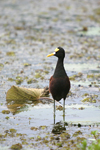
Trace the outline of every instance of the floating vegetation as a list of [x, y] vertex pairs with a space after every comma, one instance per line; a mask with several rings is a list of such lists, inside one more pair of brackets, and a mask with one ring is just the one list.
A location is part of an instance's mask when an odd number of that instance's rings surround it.
[[55, 144], [57, 145], [55, 146], [62, 147], [62, 142], [59, 142]]
[[100, 7], [95, 9], [94, 8], [94, 12], [98, 15], [100, 15]]
[[15, 30], [24, 30], [26, 29], [22, 26], [23, 27], [19, 26], [15, 26], [15, 28], [14, 26]]
[[12, 133], [16, 133], [17, 131], [18, 130], [11, 128], [13, 129], [9, 129], [10, 132]]
[[22, 145], [23, 144], [18, 143], [13, 145], [10, 147], [10, 149], [15, 150], [19, 150], [23, 148]]
[[47, 74], [50, 72], [48, 70], [44, 70], [44, 73]]
[[27, 84], [29, 84], [33, 83], [33, 79], [29, 79], [28, 81], [27, 79]]
[[73, 135], [74, 137], [78, 136], [82, 134], [83, 133], [79, 130], [80, 131], [76, 131]]
[[96, 103], [96, 99], [94, 99], [91, 97], [87, 97], [83, 99], [82, 102], [85, 102]]
[[87, 78], [94, 78], [94, 74], [90, 74], [92, 75], [87, 75]]
[[[32, 104], [32, 106], [34, 106], [40, 103], [45, 104], [50, 103], [48, 104], [52, 103], [52, 99], [46, 97], [48, 96], [47, 94], [47, 90], [44, 89], [46, 88], [42, 89], [36, 89], [28, 88], [30, 89], [20, 87], [12, 86], [11, 89], [9, 89], [6, 96], [7, 106], [11, 113], [15, 114], [14, 115], [23, 111], [27, 111], [29, 109], [29, 105], [26, 104]], [[43, 90], [43, 94], [42, 92]], [[31, 119], [30, 117], [29, 119]]]
[[71, 135], [69, 133], [65, 132], [66, 133], [61, 133], [60, 138], [61, 136], [61, 140], [67, 140], [71, 138]]
[[31, 66], [31, 64], [27, 63], [22, 64], [26, 67], [29, 66]]
[[42, 77], [41, 74], [42, 73], [35, 73], [34, 78], [38, 78], [37, 79]]
[[16, 86], [12, 86], [8, 91], [6, 95], [6, 99], [9, 100], [26, 100], [24, 99], [29, 100], [36, 100], [40, 98], [41, 96], [42, 98], [42, 91], [43, 93], [44, 89], [39, 89], [29, 88], [25, 88]]
[[84, 75], [80, 72], [77, 74], [69, 77], [70, 80], [76, 80], [78, 78], [83, 76]]
[[46, 124], [45, 126], [41, 126], [38, 128], [43, 130], [48, 128], [47, 127]]
[[82, 30], [83, 31], [88, 31], [88, 27], [84, 26]]
[[4, 138], [4, 135], [0, 134], [0, 138]]
[[9, 56], [15, 56], [15, 52], [11, 51], [9, 52], [7, 52], [6, 55]]
[[8, 120], [10, 118], [7, 116], [4, 118]]
[[63, 109], [64, 108], [60, 105], [58, 106], [56, 106], [56, 110], [58, 110], [62, 111]]
[[23, 81], [22, 77], [18, 76], [17, 76], [15, 81], [17, 85], [22, 83]]
[[89, 74], [88, 73], [87, 78], [93, 78], [97, 80], [100, 80], [100, 74], [95, 75], [97, 74]]
[[22, 83], [24, 81], [22, 79], [18, 79], [16, 80], [15, 81], [17, 85], [18, 85]]
[[11, 112], [8, 110], [2, 110], [2, 113], [5, 114], [9, 114]]
[[[5, 43], [8, 44], [16, 44], [16, 41], [13, 39], [9, 39], [11, 40], [6, 40]], [[10, 54], [10, 56], [11, 56], [11, 55]], [[14, 56], [15, 56], [15, 55], [14, 54]]]
[[32, 40], [36, 41], [38, 39], [34, 36], [26, 36], [25, 38], [28, 40]]
[[90, 95], [87, 93], [83, 94], [82, 97], [85, 97]]
[[97, 100], [95, 99], [99, 96], [97, 95], [93, 94], [95, 95], [90, 95], [87, 93], [86, 93], [82, 95], [82, 97], [86, 97], [81, 101], [84, 102], [96, 103]]
[[41, 141], [42, 140], [41, 136], [38, 135], [36, 139], [36, 141]]
[[32, 78], [27, 80], [27, 84], [37, 83], [39, 81], [37, 80]]
[[81, 108], [77, 108], [80, 110], [86, 109], [83, 107], [79, 107]]
[[66, 129], [61, 123], [57, 123], [56, 126], [55, 124], [52, 130], [52, 133], [56, 134], [60, 134], [66, 131]]
[[8, 81], [12, 82], [16, 80], [12, 78], [8, 78]]
[[32, 127], [29, 129], [36, 131], [39, 129], [36, 127]]
[[5, 66], [1, 63], [0, 62], [0, 67], [4, 67]]

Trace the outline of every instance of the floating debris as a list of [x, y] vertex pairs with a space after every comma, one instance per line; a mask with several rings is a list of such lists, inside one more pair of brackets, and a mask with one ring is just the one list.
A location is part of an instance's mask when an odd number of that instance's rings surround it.
[[6, 96], [6, 100], [37, 100], [41, 97], [45, 97], [43, 96], [47, 97], [49, 95], [49, 91], [48, 87], [47, 87], [43, 89], [29, 88], [14, 86], [12, 86], [7, 92]]

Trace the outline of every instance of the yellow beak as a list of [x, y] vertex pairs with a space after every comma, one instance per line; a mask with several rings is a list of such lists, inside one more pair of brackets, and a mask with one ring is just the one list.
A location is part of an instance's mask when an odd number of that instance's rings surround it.
[[52, 53], [48, 55], [47, 56], [47, 57], [54, 56], [55, 52], [60, 51], [58, 50], [60, 49], [56, 48], [54, 53]]
[[52, 54], [47, 55], [47, 57], [54, 56], [54, 53], [50, 53]]

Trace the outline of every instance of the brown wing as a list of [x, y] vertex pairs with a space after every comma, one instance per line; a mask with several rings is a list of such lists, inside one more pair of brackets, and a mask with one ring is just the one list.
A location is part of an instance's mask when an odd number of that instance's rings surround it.
[[54, 78], [53, 75], [50, 79], [49, 88], [49, 90], [52, 95], [53, 99], [58, 100], [56, 101], [60, 101], [63, 97], [65, 99], [70, 89], [70, 82], [68, 76], [66, 76], [63, 78]]

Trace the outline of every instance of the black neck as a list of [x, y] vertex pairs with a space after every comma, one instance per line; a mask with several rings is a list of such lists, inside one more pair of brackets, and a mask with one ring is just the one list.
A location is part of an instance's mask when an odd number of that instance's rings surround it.
[[63, 63], [64, 59], [58, 58], [58, 59], [55, 71], [53, 77], [57, 78], [60, 77], [65, 77], [66, 75], [66, 71], [65, 71]]

